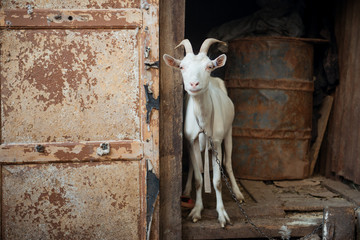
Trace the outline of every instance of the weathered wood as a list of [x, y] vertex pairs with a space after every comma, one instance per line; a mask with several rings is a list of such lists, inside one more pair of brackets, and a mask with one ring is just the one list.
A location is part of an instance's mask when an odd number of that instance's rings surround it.
[[298, 198], [283, 200], [283, 209], [287, 211], [322, 211], [326, 206], [337, 207], [354, 207], [354, 205], [353, 204], [348, 202], [343, 199], [339, 199], [335, 198], [323, 200], [324, 199], [313, 198], [307, 199], [298, 197]]
[[274, 181], [274, 185], [278, 187], [285, 187], [283, 188], [290, 187], [296, 187], [311, 186], [315, 186], [320, 185], [320, 181], [315, 179], [303, 179], [305, 180], [300, 180], [282, 181]]
[[340, 197], [341, 193], [335, 193], [327, 188], [320, 183], [327, 180], [319, 178], [311, 178], [303, 180], [295, 181], [275, 181], [274, 186], [270, 185], [268, 187], [276, 194], [277, 198], [281, 200], [283, 209], [287, 211], [322, 211], [324, 207], [328, 206], [337, 207], [348, 207], [355, 206], [354, 203], [349, 202], [347, 199]]
[[101, 10], [97, 9], [87, 10], [67, 10], [59, 9], [55, 10], [43, 9], [33, 9], [30, 15], [26, 9], [18, 9], [14, 10], [5, 10], [3, 15], [0, 16], [0, 28], [43, 28], [102, 28], [100, 29], [109, 28], [134, 28], [142, 26], [142, 13], [140, 9], [105, 9]]
[[350, 188], [349, 186], [342, 183], [338, 181], [336, 181], [329, 179], [324, 179], [326, 180], [322, 181], [322, 185], [329, 189], [330, 190], [340, 194], [341, 195], [346, 199], [351, 202], [355, 204], [356, 206], [360, 206], [360, 192], [356, 190]]
[[[218, 222], [213, 220], [202, 220], [196, 223], [192, 223], [191, 221], [183, 221], [183, 239], [218, 239], [241, 238], [263, 238], [265, 237], [255, 230], [250, 224], [243, 221], [235, 221], [232, 226], [228, 226], [224, 229], [220, 228]], [[253, 221], [259, 228], [263, 232], [270, 237], [280, 237], [279, 231], [282, 226], [285, 225], [291, 230], [291, 237], [301, 237], [306, 235], [313, 231], [323, 220], [320, 218], [313, 219], [310, 221], [305, 221], [302, 219], [291, 219], [291, 220], [283, 218], [265, 218], [263, 219], [253, 219]]]
[[322, 105], [320, 109], [320, 117], [318, 120], [318, 126], [317, 137], [315, 143], [311, 146], [310, 155], [310, 170], [309, 176], [312, 176], [314, 171], [318, 156], [319, 152], [325, 132], [330, 114], [332, 108], [333, 98], [332, 96], [327, 96], [323, 101]]
[[339, 85], [337, 86], [334, 98], [334, 105], [329, 122], [326, 148], [322, 157], [327, 164], [321, 168], [326, 167], [326, 176], [332, 176], [334, 175], [341, 176], [358, 184], [360, 184], [360, 150], [359, 146], [360, 142], [359, 134], [360, 130], [360, 116], [359, 111], [360, 85], [357, 83], [360, 78], [360, 67], [359, 63], [360, 49], [360, 31], [359, 27], [360, 19], [360, 1], [354, 0], [336, 1], [335, 31], [339, 64]]
[[[0, 145], [0, 157], [1, 155], [0, 163], [5, 164], [37, 163], [60, 162], [67, 162], [71, 161], [75, 162], [84, 161], [105, 161], [122, 159], [123, 160], [140, 160], [143, 156], [143, 143], [139, 141], [125, 141], [109, 142], [110, 148], [110, 153], [107, 155], [99, 156], [96, 149], [100, 147], [101, 142], [64, 143], [50, 143], [28, 144], [23, 145], [19, 144], [14, 145], [8, 144]], [[40, 145], [43, 147], [43, 152], [38, 152], [35, 148]]]
[[245, 189], [257, 203], [267, 204], [272, 205], [279, 205], [280, 203], [279, 199], [276, 196], [271, 190], [271, 189], [266, 186], [262, 181], [241, 180], [240, 181], [241, 184]]
[[[280, 237], [278, 232], [282, 225], [286, 225], [291, 231], [291, 237], [303, 237], [309, 234], [321, 224], [323, 220], [323, 210], [327, 207], [331, 209], [341, 209], [351, 215], [351, 211], [357, 206], [339, 193], [331, 191], [320, 183], [328, 180], [321, 177], [315, 177], [310, 179], [290, 181], [277, 181], [266, 184], [261, 181], [240, 180], [246, 200], [245, 204], [242, 204], [243, 209], [252, 221], [271, 237]], [[237, 205], [231, 198], [229, 193], [226, 188], [223, 188], [223, 196], [225, 208], [231, 219], [234, 225], [226, 227], [226, 231], [218, 227], [215, 199], [214, 194], [204, 194], [204, 209], [202, 213], [202, 218], [198, 223], [193, 223], [186, 218], [190, 210], [184, 211], [183, 230], [183, 235], [184, 239], [213, 239], [236, 238], [258, 238], [262, 237], [250, 224], [246, 223], [246, 219]], [[336, 228], [331, 227], [333, 223], [329, 222], [326, 227], [331, 237], [331, 230], [336, 232]], [[340, 184], [338, 188], [348, 187], [346, 185]], [[321, 235], [321, 227], [317, 233]]]
[[326, 207], [324, 210], [323, 240], [341, 240], [345, 239], [350, 240], [355, 239], [355, 222], [354, 209], [350, 207]]
[[[281, 218], [279, 217], [285, 217], [285, 213], [281, 207], [275, 206], [257, 205], [253, 205], [247, 206], [246, 203], [243, 207], [243, 208], [248, 216], [251, 218], [267, 217], [269, 216]], [[234, 221], [239, 221], [239, 219], [245, 219], [245, 217], [236, 204], [234, 204], [230, 205], [229, 202], [225, 207], [230, 219], [234, 219]], [[205, 208], [202, 212], [202, 218], [207, 219], [207, 218], [211, 219], [215, 219], [217, 222], [218, 214], [216, 210], [217, 209], [209, 209]]]
[[182, 80], [179, 72], [175, 71], [166, 65], [162, 60], [162, 55], [166, 53], [180, 58], [180, 49], [175, 52], [174, 47], [184, 38], [185, 22], [185, 0], [160, 0], [160, 70], [160, 93], [161, 97], [160, 106], [160, 181], [160, 239], [171, 239], [178, 240], [182, 239], [181, 224], [181, 216], [180, 199], [182, 188], [182, 127], [183, 119], [182, 115], [183, 101], [183, 93]]

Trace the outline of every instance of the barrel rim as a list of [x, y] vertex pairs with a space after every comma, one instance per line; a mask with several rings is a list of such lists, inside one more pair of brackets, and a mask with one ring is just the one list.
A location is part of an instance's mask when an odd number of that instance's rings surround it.
[[278, 41], [282, 40], [283, 41], [302, 42], [308, 43], [323, 44], [329, 43], [329, 40], [324, 39], [310, 38], [299, 38], [295, 37], [277, 36], [258, 36], [254, 37], [242, 37], [230, 40], [231, 41], [228, 41], [229, 44], [241, 41], [253, 41], [257, 40], [257, 41], [261, 40], [266, 41], [270, 41], [275, 40], [273, 41]]
[[299, 129], [295, 130], [291, 129], [275, 129], [253, 128], [246, 128], [237, 126], [233, 126], [232, 129], [232, 136], [235, 137], [239, 137], [257, 139], [269, 139], [290, 140], [288, 139], [297, 140], [304, 140], [309, 141], [311, 138], [311, 128]]
[[284, 90], [297, 91], [314, 92], [314, 82], [312, 81], [300, 79], [253, 79], [233, 78], [226, 78], [225, 83], [227, 88], [231, 88], [254, 89], [263, 89]]

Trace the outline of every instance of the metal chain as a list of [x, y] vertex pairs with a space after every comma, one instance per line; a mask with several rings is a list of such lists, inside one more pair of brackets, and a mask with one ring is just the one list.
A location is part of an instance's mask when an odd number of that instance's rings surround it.
[[323, 227], [323, 223], [320, 224], [320, 225], [315, 228], [312, 232], [300, 239], [302, 240], [306, 240], [307, 239], [317, 232]]
[[[215, 156], [217, 164], [219, 165], [220, 172], [222, 177], [225, 182], [226, 186], [231, 194], [231, 196], [235, 201], [241, 212], [245, 218], [247, 222], [253, 226], [255, 230], [259, 233], [264, 237], [270, 240], [274, 240], [276, 239], [270, 237], [255, 224], [250, 218], [242, 206], [242, 203], [237, 199], [235, 194], [232, 189], [228, 178], [226, 175], [224, 170], [218, 157], [218, 153], [215, 148], [214, 145], [212, 138], [209, 135], [209, 140], [211, 149]], [[319, 231], [321, 227], [322, 229], [323, 223], [322, 223], [314, 229], [311, 233], [303, 237], [302, 240], [305, 240], [318, 231]]]

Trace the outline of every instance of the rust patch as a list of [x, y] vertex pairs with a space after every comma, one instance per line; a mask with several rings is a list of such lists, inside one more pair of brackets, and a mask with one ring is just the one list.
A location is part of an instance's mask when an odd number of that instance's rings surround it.
[[140, 9], [117, 9], [104, 11], [102, 10], [67, 10], [58, 9], [60, 10], [42, 9], [33, 9], [30, 16], [26, 9], [17, 9], [13, 10], [5, 9], [3, 18], [0, 22], [0, 27], [12, 29], [15, 28], [32, 28], [30, 29], [43, 28], [88, 28], [103, 29], [107, 28], [128, 29], [134, 29], [142, 26], [142, 14]]
[[20, 145], [22, 144], [1, 145], [0, 150], [0, 154], [1, 156], [0, 161], [2, 164], [25, 163], [41, 163], [63, 161], [106, 161], [123, 159], [124, 160], [139, 160], [143, 158], [144, 154], [143, 143], [139, 141], [124, 141], [112, 142], [110, 141], [111, 150], [108, 155], [100, 156], [97, 153], [97, 149], [101, 143], [100, 142], [68, 143], [50, 143], [52, 144], [45, 143], [41, 145], [43, 148], [43, 152], [39, 152], [36, 150], [37, 144]]
[[31, 5], [35, 9], [101, 9], [124, 8], [140, 8], [140, 0], [129, 0], [123, 1], [103, 0], [63, 0], [59, 2], [48, 1], [38, 0], [18, 0], [14, 1], [2, 0], [1, 3], [3, 8], [7, 8], [12, 9], [21, 8], [26, 9], [27, 5]]
[[102, 31], [82, 30], [73, 31], [67, 30], [15, 30], [3, 32], [2, 37], [1, 73], [2, 105], [2, 143], [13, 143], [87, 141], [94, 141], [108, 139], [139, 139], [140, 120], [138, 111], [139, 107], [139, 74], [138, 51], [135, 46], [137, 30], [124, 30], [120, 31], [106, 30]]
[[76, 164], [29, 165], [21, 166], [3, 166], [3, 215], [4, 219], [3, 226], [5, 239], [123, 239], [124, 235], [128, 239], [138, 239], [138, 227], [141, 210], [139, 206], [140, 198], [140, 185], [139, 168], [140, 162], [132, 161], [125, 164], [120, 162], [105, 164], [96, 163]]

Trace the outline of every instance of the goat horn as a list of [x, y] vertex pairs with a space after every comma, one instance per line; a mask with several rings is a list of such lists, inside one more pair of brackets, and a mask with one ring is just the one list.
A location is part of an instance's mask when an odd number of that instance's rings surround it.
[[192, 46], [189, 40], [188, 39], [184, 39], [180, 44], [175, 47], [175, 49], [182, 45], [185, 47], [186, 54], [190, 53], [194, 53], [193, 52]]
[[208, 51], [210, 47], [213, 43], [218, 43], [216, 42], [226, 45], [226, 43], [222, 41], [212, 38], [209, 38], [205, 40], [201, 46], [199, 53], [202, 53], [200, 52], [207, 54]]

